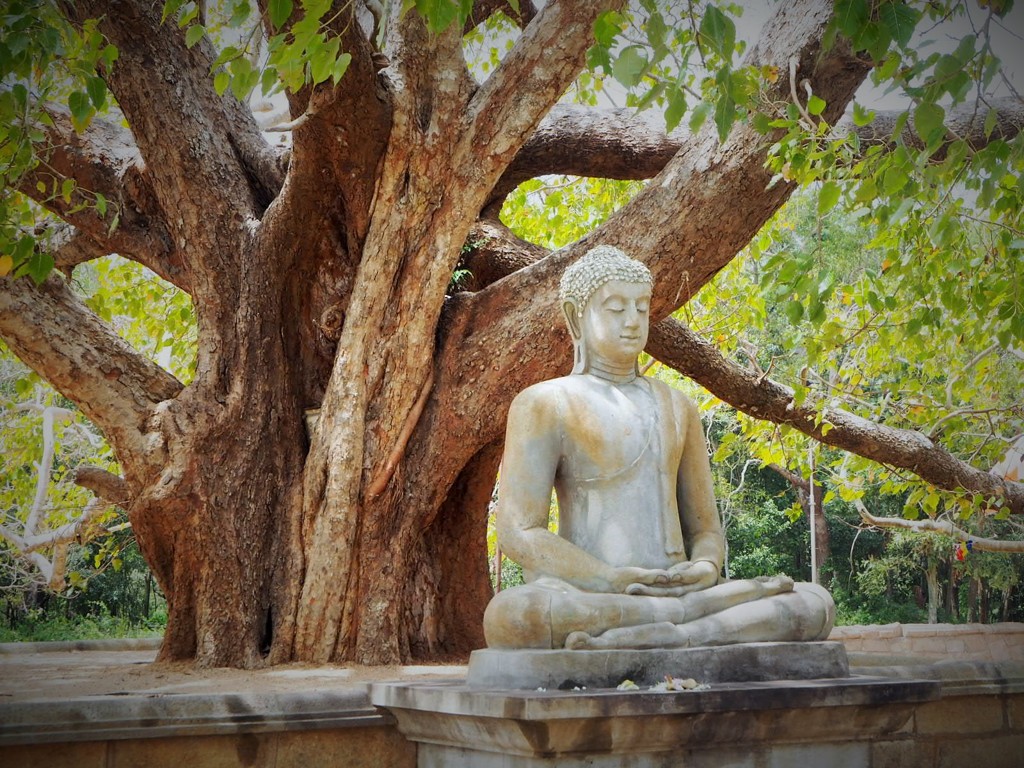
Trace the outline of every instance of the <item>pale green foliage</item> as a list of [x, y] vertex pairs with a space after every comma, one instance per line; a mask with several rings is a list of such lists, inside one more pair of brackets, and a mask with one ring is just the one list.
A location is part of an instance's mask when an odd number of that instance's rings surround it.
[[[97, 113], [112, 106], [102, 75], [117, 59], [117, 50], [106, 42], [91, 20], [80, 32], [71, 27], [57, 11], [53, 0], [10, 0], [0, 11], [0, 82], [0, 277], [13, 272], [17, 276], [27, 275], [40, 283], [54, 266], [45, 242], [38, 243], [34, 230], [40, 216], [37, 208], [12, 188], [44, 158], [36, 154], [44, 141], [44, 127], [53, 121], [42, 105], [49, 101], [66, 107], [77, 130], [83, 130]], [[111, 226], [116, 227], [116, 209], [101, 195], [55, 173], [48, 184], [40, 180], [37, 190], [44, 199], [63, 199], [73, 212], [91, 206], [102, 217], [110, 216]]]
[[89, 307], [109, 323], [136, 349], [165, 368], [183, 383], [190, 382], [194, 373], [197, 332], [195, 314], [190, 297], [137, 263], [112, 255], [81, 266], [75, 272], [76, 281]]
[[609, 216], [630, 200], [643, 185], [639, 182], [628, 182], [608, 180], [561, 177], [546, 177], [528, 181], [522, 184], [506, 199], [501, 214], [502, 221], [524, 239], [552, 249], [561, 247], [578, 239], [599, 225]]
[[713, 115], [720, 138], [724, 141], [735, 121], [746, 114], [760, 81], [774, 78], [776, 73], [734, 66], [734, 59], [745, 49], [745, 42], [738, 40], [734, 17], [743, 13], [742, 4], [700, 2], [678, 3], [667, 0], [638, 0], [623, 11], [605, 13], [594, 26], [595, 44], [588, 53], [588, 65], [602, 83], [602, 76], [610, 76], [626, 94], [625, 105], [639, 109], [657, 106], [663, 110], [668, 130], [674, 130], [688, 114], [690, 131], [696, 131], [709, 116]]
[[[0, 524], [18, 534], [22, 533], [37, 493], [43, 449], [42, 409], [49, 407], [73, 409], [72, 405], [25, 368], [0, 344], [0, 452], [3, 458], [0, 481]], [[41, 511], [39, 533], [55, 529], [79, 517], [92, 497], [92, 493], [72, 483], [71, 476], [75, 468], [82, 463], [116, 472], [117, 466], [109, 447], [91, 424], [79, 414], [68, 420], [56, 419], [53, 429], [56, 448], [52, 472], [45, 478], [46, 488]], [[3, 589], [17, 590], [38, 582], [40, 574], [0, 535], [0, 568], [4, 572]], [[68, 583], [72, 589], [81, 586], [92, 571], [115, 562], [116, 553], [112, 549], [109, 554], [68, 573]], [[94, 522], [94, 526], [82, 534], [83, 542], [101, 532], [99, 526], [114, 521], [118, 513], [112, 509]], [[50, 548], [41, 551], [48, 557]]]
[[[187, 384], [194, 372], [196, 333], [194, 313], [189, 297], [139, 265], [113, 255], [78, 267], [75, 282], [87, 304], [138, 349]], [[55, 405], [74, 410], [74, 405], [65, 400], [20, 363], [0, 343], [0, 434], [2, 438], [3, 468], [0, 474], [0, 508], [5, 526], [19, 533], [33, 505], [42, 446], [41, 420], [37, 409], [26, 409], [26, 404], [38, 407]], [[119, 469], [109, 446], [82, 415], [78, 414], [69, 423], [55, 423], [56, 461], [46, 490], [44, 529], [55, 529], [79, 517], [93, 494], [71, 482], [70, 473], [81, 463], [119, 473]], [[121, 512], [113, 508], [81, 535], [80, 544], [87, 544], [98, 535], [90, 557], [69, 559], [78, 565], [69, 570], [67, 583], [71, 590], [80, 589], [94, 573], [109, 566], [119, 568], [125, 539], [104, 535], [100, 526], [113, 523]], [[38, 574], [5, 542], [0, 557], [9, 587], [16, 589], [38, 581]]]
[[[813, 190], [796, 196], [749, 247], [746, 261], [735, 260], [685, 308], [691, 324], [747, 363], [752, 356], [763, 371], [771, 367], [773, 378], [795, 386], [798, 401], [816, 403], [827, 432], [829, 408], [841, 408], [872, 420], [934, 434], [948, 450], [984, 468], [995, 464], [1024, 427], [1020, 398], [1021, 360], [999, 344], [993, 327], [999, 312], [978, 303], [979, 289], [990, 275], [981, 265], [974, 268], [971, 279], [953, 275], [929, 281], [925, 265], [923, 282], [895, 278], [870, 224], [837, 211], [821, 218]], [[819, 479], [830, 474], [828, 502], [836, 493], [849, 501], [873, 488], [905, 498], [907, 515], [934, 514], [944, 509], [962, 517], [983, 509], [985, 501], [969, 495], [938, 491], [906, 473], [898, 473], [853, 455], [816, 451]], [[808, 438], [792, 430], [742, 416], [738, 423], [756, 458], [809, 472]], [[987, 232], [965, 223], [958, 247], [931, 256], [931, 262], [949, 270], [962, 258], [971, 258]], [[976, 302], [950, 305], [941, 300], [943, 292], [968, 295]], [[1012, 264], [991, 260], [989, 267], [1011, 279]], [[927, 312], [930, 323], [920, 326], [914, 321]]]

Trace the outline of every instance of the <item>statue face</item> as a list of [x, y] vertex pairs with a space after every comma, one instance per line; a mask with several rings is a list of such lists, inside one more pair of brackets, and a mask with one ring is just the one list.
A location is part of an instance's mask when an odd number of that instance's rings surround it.
[[582, 337], [590, 359], [601, 359], [616, 365], [632, 365], [646, 345], [648, 337], [651, 288], [648, 284], [614, 280], [602, 285], [589, 299], [582, 318]]

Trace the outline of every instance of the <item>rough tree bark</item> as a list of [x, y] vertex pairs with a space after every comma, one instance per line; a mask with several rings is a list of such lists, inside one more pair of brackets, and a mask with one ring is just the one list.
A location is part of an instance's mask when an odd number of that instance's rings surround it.
[[[557, 277], [569, 261], [599, 241], [623, 247], [648, 262], [659, 285], [651, 313], [659, 320], [683, 304], [740, 250], [793, 191], [786, 182], [767, 189], [763, 135], [741, 124], [721, 146], [712, 127], [669, 149], [636, 123], [610, 141], [601, 114], [554, 106], [583, 66], [596, 15], [623, 0], [549, 0], [542, 9], [520, 2], [523, 34], [483, 84], [473, 81], [462, 58], [460, 29], [431, 36], [416, 12], [380, 20], [388, 34], [380, 51], [372, 44], [362, 3], [338, 1], [328, 17], [353, 60], [339, 88], [321, 84], [289, 96], [292, 119], [300, 117], [286, 171], [249, 112], [230, 95], [216, 96], [209, 73], [215, 54], [207, 40], [187, 49], [181, 29], [160, 25], [160, 4], [135, 0], [78, 0], [63, 7], [74, 24], [92, 17], [121, 54], [105, 78], [129, 129], [99, 120], [79, 136], [55, 110], [47, 162], [23, 186], [74, 228], [54, 231], [57, 262], [63, 270], [110, 251], [138, 261], [192, 296], [199, 326], [196, 375], [187, 387], [139, 355], [78, 301], [57, 274], [38, 287], [25, 280], [0, 279], [0, 336], [22, 358], [83, 409], [109, 438], [123, 467], [130, 517], [143, 552], [169, 601], [169, 623], [160, 659], [194, 659], [201, 665], [254, 666], [291, 660], [381, 663], [459, 656], [480, 645], [481, 615], [489, 595], [483, 540], [507, 406], [517, 390], [569, 367], [568, 345], [555, 309]], [[470, 235], [500, 226], [480, 219], [517, 179], [563, 170], [568, 161], [576, 173], [656, 178], [629, 206], [585, 239], [552, 255], [515, 242], [503, 253]], [[836, 123], [869, 69], [841, 42], [825, 51], [820, 43], [832, 9], [827, 0], [783, 2], [746, 58], [784, 73], [766, 97], [785, 102], [790, 58], [828, 106], [822, 118]], [[37, 195], [36, 182], [51, 183], [70, 177], [115, 203], [122, 220], [115, 232], [92, 208], [77, 210]], [[466, 245], [469, 258], [492, 258], [491, 269], [474, 269], [479, 290], [447, 296], [448, 283]], [[307, 407], [320, 407], [318, 427], [307, 438], [301, 416]], [[473, 20], [507, 4], [482, 0]]]

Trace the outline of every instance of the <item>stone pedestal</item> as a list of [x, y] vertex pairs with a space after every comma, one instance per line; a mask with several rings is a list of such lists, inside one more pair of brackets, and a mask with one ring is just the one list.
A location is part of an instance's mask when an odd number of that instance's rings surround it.
[[714, 684], [707, 690], [666, 693], [609, 690], [563, 691], [505, 691], [471, 688], [463, 682], [412, 684], [372, 684], [370, 701], [394, 715], [402, 735], [417, 743], [419, 768], [533, 768], [552, 765], [560, 768], [665, 767], [669, 766], [754, 768], [785, 765], [872, 766], [874, 744], [904, 731], [913, 718], [916, 703], [939, 698], [940, 683], [933, 681], [851, 677], [834, 680], [808, 680]]
[[485, 649], [472, 652], [465, 684], [471, 688], [572, 690], [582, 688], [614, 688], [626, 680], [648, 687], [664, 680], [666, 676], [683, 679], [691, 678], [700, 683], [746, 682], [784, 680], [800, 680], [849, 677], [849, 667], [844, 646], [837, 642], [762, 642], [710, 647], [679, 649], [583, 651], [549, 650], [507, 650]]
[[[395, 717], [401, 733], [417, 744], [420, 768], [478, 766], [485, 768], [655, 766], [737, 766], [743, 768], [796, 764], [870, 766], [872, 741], [901, 731], [912, 718], [916, 703], [938, 698], [941, 685], [934, 681], [850, 676], [845, 649], [837, 642], [814, 643], [757, 643], [705, 648], [640, 651], [477, 651], [472, 656], [466, 681], [372, 685], [371, 701]], [[699, 689], [656, 693], [649, 688], [667, 677], [696, 680]], [[619, 690], [615, 687], [628, 678], [640, 690]]]

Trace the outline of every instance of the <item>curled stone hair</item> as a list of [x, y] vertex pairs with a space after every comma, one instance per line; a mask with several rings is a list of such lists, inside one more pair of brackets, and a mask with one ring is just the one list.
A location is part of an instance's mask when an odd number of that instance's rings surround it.
[[565, 270], [561, 279], [559, 293], [560, 303], [573, 340], [574, 362], [572, 373], [581, 374], [589, 372], [589, 361], [579, 319], [593, 294], [605, 284], [616, 280], [653, 286], [653, 280], [650, 270], [642, 263], [626, 255], [622, 250], [610, 245], [600, 245], [591, 249]]
[[622, 250], [610, 245], [597, 245], [565, 270], [560, 282], [559, 298], [561, 303], [570, 302], [575, 304], [578, 311], [582, 312], [593, 293], [605, 284], [614, 280], [653, 285], [653, 279], [650, 271], [644, 264], [626, 255]]

